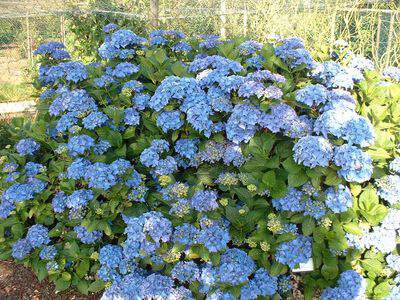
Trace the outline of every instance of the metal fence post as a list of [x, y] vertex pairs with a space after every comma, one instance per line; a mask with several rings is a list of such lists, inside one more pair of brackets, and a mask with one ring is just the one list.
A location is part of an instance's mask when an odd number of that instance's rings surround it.
[[221, 38], [225, 39], [226, 37], [226, 0], [221, 0], [220, 3], [220, 22], [221, 20], [220, 34]]
[[64, 45], [66, 40], [65, 31], [65, 19], [64, 15], [61, 15], [60, 18], [60, 35], [61, 41]]
[[382, 20], [382, 16], [380, 12], [378, 15], [378, 21], [376, 33], [375, 47], [376, 47], [375, 52], [376, 58], [375, 56], [376, 61], [379, 61], [380, 49], [380, 40], [381, 32]]
[[386, 59], [385, 66], [388, 66], [390, 63], [390, 59], [392, 43], [393, 38], [394, 24], [395, 12], [391, 12], [389, 29], [387, 46], [386, 51]]
[[157, 28], [159, 24], [159, 0], [150, 0], [150, 18], [152, 27]]
[[333, 44], [335, 41], [336, 25], [337, 11], [336, 7], [337, 3], [337, 1], [335, 1], [335, 5], [334, 10], [332, 14], [330, 28], [330, 45], [334, 45]]
[[243, 15], [243, 33], [246, 37], [248, 30], [248, 13], [247, 4], [245, 4]]
[[30, 60], [32, 60], [32, 47], [31, 40], [30, 25], [28, 13], [25, 18], [26, 24], [26, 32], [27, 54], [27, 58]]

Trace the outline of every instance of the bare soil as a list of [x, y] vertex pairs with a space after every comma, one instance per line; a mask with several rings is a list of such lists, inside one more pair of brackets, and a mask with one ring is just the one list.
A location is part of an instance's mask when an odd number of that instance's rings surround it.
[[18, 265], [12, 262], [6, 261], [0, 261], [0, 299], [3, 300], [67, 300], [97, 300], [101, 297], [98, 295], [91, 295], [89, 296], [83, 295], [72, 289], [66, 291], [61, 293], [56, 293], [54, 285], [46, 280], [39, 282], [33, 272], [21, 265]]

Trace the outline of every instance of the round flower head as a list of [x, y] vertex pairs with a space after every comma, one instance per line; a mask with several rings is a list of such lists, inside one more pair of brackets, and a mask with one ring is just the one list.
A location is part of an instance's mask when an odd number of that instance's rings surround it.
[[16, 145], [16, 149], [17, 151], [21, 156], [32, 155], [37, 151], [39, 150], [40, 146], [36, 141], [30, 138], [26, 139], [23, 139], [19, 141]]
[[333, 147], [327, 139], [321, 137], [311, 136], [307, 136], [302, 138], [294, 145], [293, 150], [294, 151], [293, 156], [294, 159], [297, 163], [301, 163], [306, 166], [313, 168], [317, 166], [327, 167], [332, 159], [333, 153]]
[[352, 205], [353, 203], [353, 198], [350, 191], [348, 187], [341, 185], [337, 186], [337, 191], [334, 187], [329, 187], [326, 191], [326, 198], [325, 202], [328, 208], [329, 208], [335, 213], [339, 213], [347, 211]]

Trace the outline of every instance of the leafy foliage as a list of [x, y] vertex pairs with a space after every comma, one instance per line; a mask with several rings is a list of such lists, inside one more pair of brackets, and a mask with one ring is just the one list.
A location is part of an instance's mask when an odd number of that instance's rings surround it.
[[32, 267], [40, 280], [48, 277], [60, 291], [75, 285], [83, 294], [107, 289], [103, 297], [148, 298], [227, 298], [288, 297], [291, 292], [291, 277], [298, 266], [312, 258], [315, 270], [301, 276], [305, 298], [311, 299], [316, 289], [326, 289], [322, 296], [326, 299], [337, 292], [351, 299], [364, 294], [374, 299], [381, 299], [396, 291], [395, 265], [396, 248], [397, 231], [400, 227], [398, 205], [399, 193], [395, 174], [387, 168], [393, 157], [398, 156], [399, 132], [399, 83], [375, 73], [367, 60], [361, 60], [344, 48], [334, 49], [334, 60], [316, 62], [298, 38], [285, 39], [262, 45], [237, 39], [224, 42], [213, 36], [191, 39], [174, 30], [152, 32], [148, 40], [114, 24], [107, 24], [105, 42], [96, 41], [99, 52], [98, 62], [87, 64], [71, 61], [62, 43], [50, 43], [40, 46], [36, 52], [41, 64], [36, 84], [42, 93], [38, 106], [40, 114], [35, 124], [23, 126], [10, 138], [18, 140], [14, 149], [3, 149], [0, 216], [1, 259], [13, 258]]

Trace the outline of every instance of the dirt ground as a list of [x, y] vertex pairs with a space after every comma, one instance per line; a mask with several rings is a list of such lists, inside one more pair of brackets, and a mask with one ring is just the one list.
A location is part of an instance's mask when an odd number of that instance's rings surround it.
[[85, 296], [73, 290], [68, 290], [68, 291], [56, 294], [55, 292], [54, 285], [46, 280], [39, 282], [33, 272], [21, 265], [17, 265], [8, 261], [0, 261], [0, 299], [3, 300], [75, 300], [97, 300], [101, 298], [97, 295], [93, 296]]

